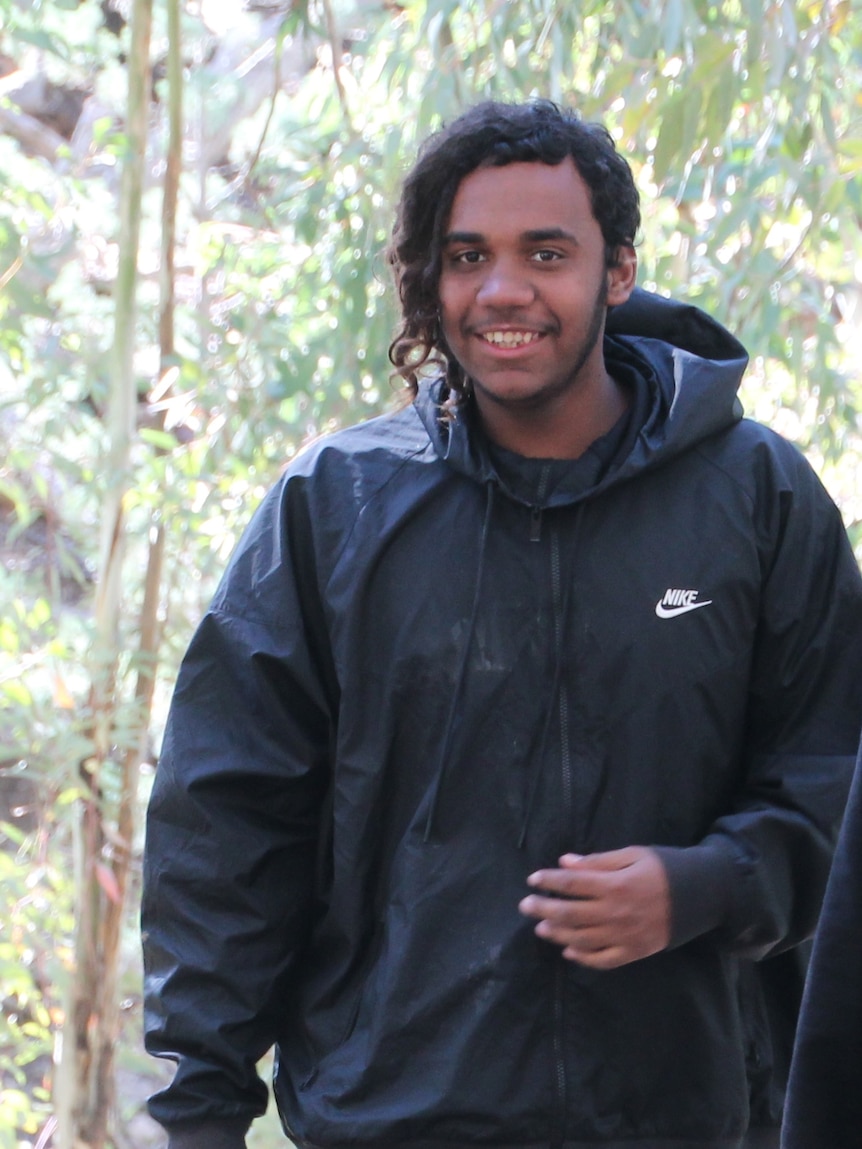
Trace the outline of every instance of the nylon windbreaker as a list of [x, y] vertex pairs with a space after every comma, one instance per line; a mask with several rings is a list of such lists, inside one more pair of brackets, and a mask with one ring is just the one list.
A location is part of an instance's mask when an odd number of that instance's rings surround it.
[[[236, 1145], [266, 1099], [254, 1062], [277, 1044], [276, 1096], [287, 1133], [302, 1146], [547, 1146], [676, 1149], [737, 1146], [747, 1125], [777, 1122], [799, 982], [795, 946], [813, 932], [862, 722], [862, 591], [839, 515], [799, 451], [765, 428], [742, 419], [736, 392], [747, 359], [739, 343], [699, 312], [641, 293], [611, 315], [605, 351], [610, 371], [637, 395], [638, 417], [606, 466], [521, 459], [489, 446], [467, 407], [451, 424], [440, 418], [441, 383], [424, 387], [414, 405], [322, 440], [295, 461], [258, 510], [191, 645], [179, 676], [149, 811], [144, 904], [148, 1048], [179, 1061], [174, 1083], [150, 1102], [176, 1146]], [[586, 853], [631, 845], [657, 846], [670, 876], [674, 934], [669, 950], [607, 973], [564, 961], [518, 911], [527, 875], [567, 852]]]
[[858, 1149], [862, 1127], [862, 948], [862, 757], [860, 753], [817, 931], [795, 1045], [781, 1145], [782, 1149]]

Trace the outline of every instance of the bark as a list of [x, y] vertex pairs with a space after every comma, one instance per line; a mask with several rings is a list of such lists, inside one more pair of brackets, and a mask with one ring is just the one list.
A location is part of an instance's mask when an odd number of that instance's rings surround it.
[[57, 160], [60, 149], [68, 146], [64, 137], [29, 114], [0, 105], [0, 131], [16, 139], [28, 154], [41, 157], [53, 162]]
[[[117, 678], [125, 533], [124, 502], [130, 483], [130, 458], [137, 402], [133, 364], [138, 253], [150, 83], [150, 47], [153, 0], [135, 0], [132, 8], [127, 129], [129, 144], [121, 187], [119, 261], [115, 301], [115, 327], [110, 395], [107, 415], [108, 447], [95, 618], [95, 640], [91, 670], [92, 757], [80, 769], [85, 796], [81, 804], [77, 855], [78, 915], [76, 924], [75, 961], [56, 1091], [59, 1149], [104, 1149], [114, 1098], [113, 1054], [119, 1027], [118, 979], [120, 934], [133, 838], [138, 758], [134, 736], [124, 751], [117, 748], [119, 693]], [[119, 796], [112, 805], [106, 794], [118, 791]], [[108, 787], [109, 772], [121, 772]]]

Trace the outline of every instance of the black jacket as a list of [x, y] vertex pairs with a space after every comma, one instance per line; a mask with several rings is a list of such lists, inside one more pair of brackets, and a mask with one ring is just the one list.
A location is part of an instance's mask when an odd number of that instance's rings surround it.
[[[743, 420], [735, 393], [746, 362], [741, 345], [699, 312], [641, 293], [612, 316], [605, 359], [633, 396], [632, 417], [575, 463], [525, 460], [488, 445], [467, 409], [450, 425], [439, 418], [440, 383], [424, 388], [415, 405], [322, 440], [293, 463], [255, 515], [187, 655], [178, 682], [149, 813], [144, 911], [150, 1051], [180, 1059], [175, 1082], [150, 1103], [178, 1145], [205, 1145], [207, 1122], [233, 1145], [266, 1100], [254, 1063], [274, 1041], [279, 1049], [275, 1092], [287, 1131], [302, 1146], [593, 1145], [648, 1149], [735, 1146], [749, 1121], [777, 1122], [800, 980], [792, 948], [814, 929], [862, 718], [862, 590], [839, 515], [798, 450], [762, 427]], [[528, 874], [568, 851], [587, 853], [638, 844], [658, 846], [670, 876], [674, 938], [668, 951], [609, 973], [567, 963], [517, 911]]]
[[788, 1091], [786, 1118], [782, 1142], [783, 1149], [858, 1149], [862, 1138], [862, 759], [860, 755], [817, 933], [802, 1008]]

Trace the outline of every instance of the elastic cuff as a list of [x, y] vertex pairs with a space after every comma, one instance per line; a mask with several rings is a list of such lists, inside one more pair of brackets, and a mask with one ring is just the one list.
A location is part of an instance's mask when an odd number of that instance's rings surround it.
[[169, 1138], [167, 1149], [246, 1149], [245, 1137], [250, 1123], [243, 1118], [227, 1118], [222, 1120], [172, 1126], [168, 1131]]
[[727, 850], [712, 844], [701, 844], [687, 848], [660, 846], [653, 847], [665, 867], [670, 889], [672, 919], [670, 948], [674, 948], [727, 923], [729, 915], [734, 877], [734, 860]]

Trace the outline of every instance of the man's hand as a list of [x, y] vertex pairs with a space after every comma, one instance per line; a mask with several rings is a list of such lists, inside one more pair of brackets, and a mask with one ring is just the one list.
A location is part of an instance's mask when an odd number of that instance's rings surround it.
[[560, 858], [560, 868], [537, 871], [527, 878], [528, 885], [544, 893], [532, 893], [522, 900], [518, 909], [527, 916], [539, 919], [535, 932], [539, 937], [562, 946], [565, 958], [595, 969], [611, 969], [651, 955], [665, 949], [670, 941], [671, 915], [669, 887], [665, 869], [657, 854], [649, 848], [632, 846], [614, 851], [583, 856], [569, 854]]

